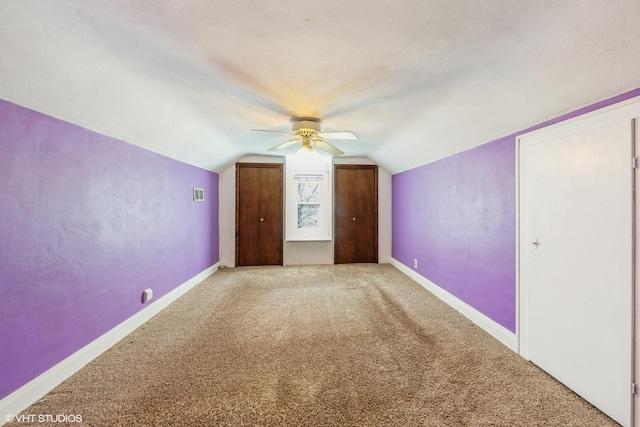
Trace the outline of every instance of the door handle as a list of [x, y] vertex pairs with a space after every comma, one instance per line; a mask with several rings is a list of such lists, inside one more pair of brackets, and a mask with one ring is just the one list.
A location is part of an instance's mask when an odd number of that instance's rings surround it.
[[352, 220], [355, 221], [356, 221], [356, 217], [353, 217]]
[[534, 248], [534, 249], [538, 249], [541, 244], [539, 240], [537, 239], [539, 238], [535, 238], [532, 242], [532, 244]]
[[261, 217], [260, 220], [260, 222], [264, 222], [264, 218]]

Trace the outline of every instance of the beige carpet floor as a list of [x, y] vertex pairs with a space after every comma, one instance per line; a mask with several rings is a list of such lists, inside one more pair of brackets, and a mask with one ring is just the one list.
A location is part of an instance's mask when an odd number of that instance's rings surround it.
[[81, 414], [84, 426], [219, 426], [604, 426], [617, 424], [547, 374], [508, 349], [390, 265], [356, 265], [241, 268], [220, 270], [48, 394], [41, 403], [31, 406], [22, 414]]

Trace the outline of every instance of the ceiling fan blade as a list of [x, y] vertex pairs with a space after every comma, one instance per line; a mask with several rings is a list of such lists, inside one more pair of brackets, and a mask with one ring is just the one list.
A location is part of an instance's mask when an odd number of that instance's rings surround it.
[[268, 151], [277, 151], [285, 148], [297, 143], [300, 143], [300, 139], [293, 139], [273, 147], [267, 150]]
[[336, 131], [334, 132], [320, 132], [318, 135], [326, 139], [332, 139], [351, 140], [355, 140], [359, 139], [357, 135], [354, 132], [350, 131]]
[[294, 135], [290, 132], [279, 131], [269, 130], [255, 129], [251, 129], [251, 131], [264, 132], [277, 133], [279, 134]]
[[315, 147], [322, 150], [327, 152], [337, 157], [344, 155], [345, 153], [332, 145], [324, 141], [319, 140], [314, 142]]

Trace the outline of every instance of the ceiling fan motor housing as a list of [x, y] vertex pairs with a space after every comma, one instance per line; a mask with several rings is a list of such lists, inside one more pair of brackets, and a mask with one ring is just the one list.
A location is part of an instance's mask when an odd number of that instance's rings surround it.
[[352, 131], [328, 132], [322, 133], [320, 125], [321, 120], [313, 117], [294, 117], [291, 119], [292, 125], [292, 132], [252, 129], [253, 131], [272, 132], [294, 136], [294, 138], [269, 149], [268, 151], [277, 151], [285, 148], [297, 143], [301, 142], [301, 148], [313, 152], [315, 148], [325, 151], [334, 156], [341, 156], [345, 153], [325, 141], [325, 137], [332, 139], [359, 139]]
[[308, 117], [301, 117], [299, 118], [294, 118], [293, 120], [292, 129], [294, 132], [301, 129], [310, 129], [320, 133], [320, 119]]

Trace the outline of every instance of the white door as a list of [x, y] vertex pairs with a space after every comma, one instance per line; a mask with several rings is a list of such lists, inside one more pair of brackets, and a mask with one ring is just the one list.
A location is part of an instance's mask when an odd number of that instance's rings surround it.
[[624, 426], [631, 425], [632, 341], [632, 290], [633, 270], [632, 247], [633, 183], [632, 152], [632, 119], [558, 137], [562, 132], [539, 133], [520, 139], [519, 151], [520, 227], [519, 242], [520, 264], [520, 350], [522, 355], [546, 371]]

